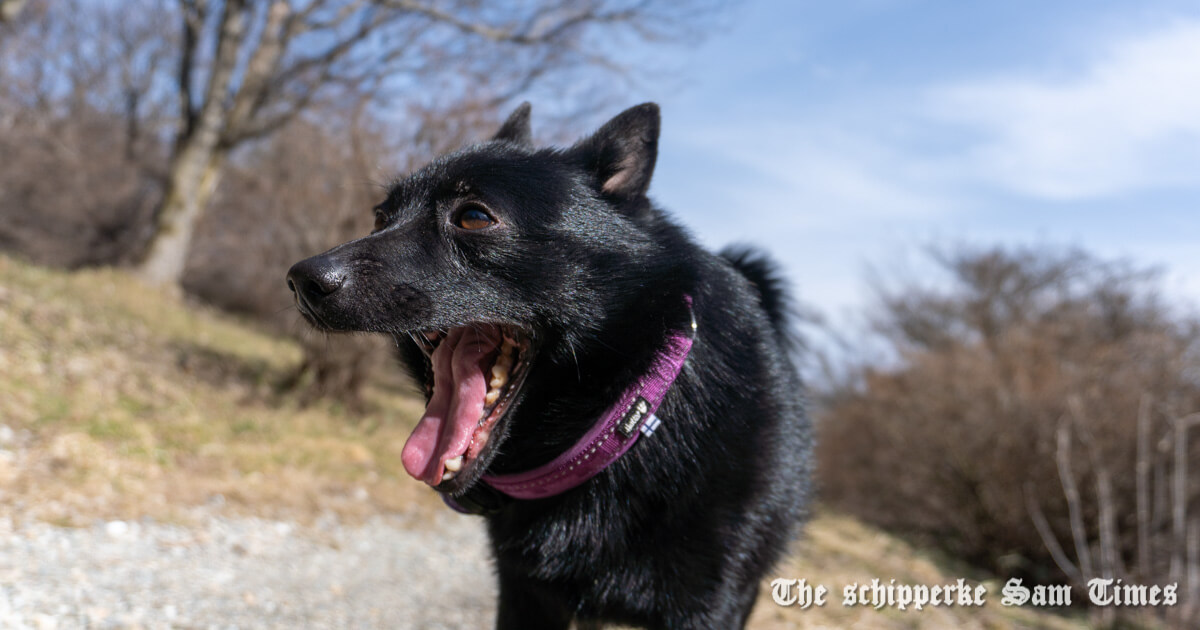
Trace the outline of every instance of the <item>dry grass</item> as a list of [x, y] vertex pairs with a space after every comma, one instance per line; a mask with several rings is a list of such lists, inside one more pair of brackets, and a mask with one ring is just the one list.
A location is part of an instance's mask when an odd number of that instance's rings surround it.
[[304, 519], [329, 509], [349, 518], [374, 512], [422, 510], [441, 503], [403, 474], [398, 453], [419, 411], [419, 404], [393, 383], [373, 383], [366, 395], [372, 414], [355, 418], [333, 403], [304, 408], [276, 394], [275, 385], [300, 361], [301, 351], [294, 343], [266, 336], [209, 309], [147, 289], [119, 271], [102, 270], [63, 274], [0, 257], [0, 422], [15, 430], [17, 445], [0, 445], [12, 454], [0, 460], [0, 500], [18, 518], [25, 516], [66, 524], [81, 524], [110, 515], [172, 518], [181, 506], [218, 500], [234, 509]]

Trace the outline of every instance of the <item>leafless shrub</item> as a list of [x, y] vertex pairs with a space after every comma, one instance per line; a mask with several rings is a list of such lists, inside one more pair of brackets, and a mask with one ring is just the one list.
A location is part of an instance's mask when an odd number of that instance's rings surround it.
[[[118, 7], [101, 4], [83, 11], [76, 1], [52, 2], [30, 1], [9, 34], [0, 40], [0, 152], [6, 159], [0, 174], [0, 246], [40, 263], [67, 267], [127, 263], [134, 260], [150, 236], [151, 217], [162, 196], [165, 148], [161, 138], [170, 128], [160, 114], [166, 101], [155, 89], [153, 77], [163, 61], [160, 54], [167, 41], [156, 30], [159, 5], [140, 0]], [[102, 39], [93, 36], [98, 29], [108, 36]]]
[[[1193, 628], [1200, 620], [1200, 561], [1197, 555], [1197, 537], [1200, 533], [1200, 519], [1188, 491], [1189, 471], [1187, 448], [1190, 430], [1200, 424], [1200, 414], [1169, 418], [1159, 423], [1153, 422], [1148, 411], [1151, 400], [1147, 397], [1138, 418], [1137, 438], [1136, 489], [1137, 519], [1131, 534], [1136, 540], [1135, 561], [1128, 569], [1123, 559], [1123, 542], [1117, 520], [1115, 502], [1111, 489], [1112, 472], [1108, 464], [1096, 458], [1085, 420], [1074, 414], [1058, 426], [1055, 457], [1067, 506], [1076, 561], [1072, 561], [1063, 550], [1057, 536], [1049, 525], [1033, 492], [1027, 492], [1028, 509], [1038, 532], [1057, 565], [1078, 588], [1086, 590], [1090, 581], [1097, 578], [1137, 584], [1175, 585], [1180, 605], [1171, 607], [1162, 615], [1172, 628]], [[1083, 522], [1086, 507], [1080, 497], [1075, 473], [1070, 463], [1074, 434], [1092, 452], [1096, 481], [1095, 507], [1098, 514], [1098, 539], [1090, 539]], [[1145, 616], [1151, 611], [1108, 607], [1093, 608], [1094, 621], [1101, 626], [1112, 626], [1118, 618]], [[1150, 479], [1150, 468], [1171, 469], [1171, 474]], [[1149, 443], [1152, 432], [1161, 435], [1157, 449], [1151, 449]]]
[[[891, 367], [863, 366], [851, 371], [852, 378], [825, 393], [821, 416], [820, 477], [826, 499], [874, 523], [910, 534], [1000, 573], [1046, 580], [1059, 579], [1059, 569], [1075, 578], [1115, 573], [1148, 580], [1179, 579], [1182, 595], [1187, 531], [1167, 506], [1194, 506], [1200, 495], [1197, 473], [1180, 467], [1197, 449], [1195, 437], [1170, 433], [1174, 420], [1200, 408], [1200, 382], [1196, 377], [1200, 348], [1200, 323], [1174, 311], [1155, 294], [1155, 274], [1128, 265], [1101, 261], [1079, 251], [980, 249], [963, 248], [932, 253], [949, 278], [937, 289], [908, 284], [881, 289], [873, 320], [897, 358]], [[1075, 561], [1064, 565], [1069, 555], [1057, 541], [1070, 541]], [[1168, 446], [1150, 447], [1151, 441], [1169, 434]], [[1162, 554], [1175, 554], [1176, 570], [1161, 571], [1172, 562]], [[1073, 455], [1072, 445], [1082, 446], [1082, 456]]]
[[121, 145], [120, 123], [99, 112], [87, 111], [44, 121], [56, 129], [53, 139], [30, 129], [16, 129], [0, 136], [0, 151], [6, 158], [6, 167], [0, 170], [0, 246], [38, 263], [72, 268], [101, 264], [119, 264], [131, 261], [148, 235], [142, 228], [146, 226], [161, 193], [160, 181], [140, 166], [122, 159], [111, 159], [111, 147]]

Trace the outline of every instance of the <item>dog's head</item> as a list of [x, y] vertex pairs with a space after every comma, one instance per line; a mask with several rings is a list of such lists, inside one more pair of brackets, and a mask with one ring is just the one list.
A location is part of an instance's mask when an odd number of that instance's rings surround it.
[[444, 491], [457, 493], [474, 483], [495, 456], [534, 364], [565, 363], [609, 322], [611, 314], [641, 298], [644, 270], [663, 260], [667, 244], [654, 233], [657, 217], [645, 195], [655, 166], [660, 119], [656, 104], [643, 104], [619, 114], [591, 136], [566, 149], [535, 149], [531, 142], [529, 105], [518, 107], [491, 140], [439, 158], [396, 183], [375, 211], [375, 229], [371, 234], [295, 264], [286, 277], [301, 313], [316, 327], [336, 331], [370, 331], [394, 334], [429, 399], [427, 411], [404, 448], [403, 462], [410, 474]]

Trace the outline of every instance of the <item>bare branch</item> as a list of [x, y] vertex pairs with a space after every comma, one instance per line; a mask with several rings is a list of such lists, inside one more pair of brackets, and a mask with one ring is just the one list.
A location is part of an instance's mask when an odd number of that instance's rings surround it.
[[1098, 508], [1099, 549], [1101, 566], [1101, 576], [1111, 578], [1125, 575], [1125, 568], [1120, 555], [1118, 530], [1116, 521], [1112, 488], [1111, 475], [1091, 433], [1081, 398], [1077, 395], [1073, 395], [1068, 398], [1068, 406], [1082, 443], [1087, 448], [1091, 465], [1096, 477]]
[[221, 146], [226, 147], [231, 147], [243, 141], [255, 139], [271, 134], [284, 126], [310, 105], [316, 93], [309, 90], [292, 99], [279, 103], [272, 114], [262, 114], [241, 124], [235, 129], [230, 129], [221, 137]]
[[[363, 42], [378, 29], [392, 21], [396, 20], [398, 16], [375, 11], [351, 33], [335, 41], [320, 54], [300, 58], [278, 72], [272, 81], [273, 88], [277, 90], [310, 71], [318, 71], [325, 79], [333, 76], [329, 70], [333, 64], [347, 55], [358, 45]], [[321, 84], [317, 81], [308, 81], [313, 90]]]
[[1056, 434], [1057, 445], [1055, 458], [1058, 468], [1060, 480], [1068, 506], [1070, 525], [1081, 573], [1085, 576], [1094, 576], [1084, 523], [1080, 496], [1071, 467], [1071, 458], [1070, 431], [1065, 421], [1060, 421]]
[[1173, 481], [1172, 551], [1168, 578], [1173, 581], [1179, 581], [1182, 577], [1186, 562], [1185, 554], [1186, 546], [1186, 523], [1188, 503], [1187, 487], [1188, 475], [1188, 432], [1191, 427], [1200, 423], [1200, 412], [1174, 419], [1174, 463], [1175, 467]]
[[1187, 600], [1187, 611], [1184, 619], [1195, 619], [1200, 617], [1200, 518], [1192, 518], [1188, 530], [1186, 557], [1187, 556], [1186, 586]]
[[368, 0], [355, 0], [339, 8], [331, 18], [319, 21], [311, 20], [312, 16], [316, 14], [318, 10], [326, 6], [326, 2], [322, 0], [313, 2], [300, 13], [294, 13], [288, 26], [291, 35], [297, 35], [310, 31], [331, 31], [335, 30], [348, 19], [358, 13], [366, 4]]
[[[434, 22], [450, 26], [465, 34], [478, 36], [493, 42], [526, 45], [536, 45], [554, 41], [568, 31], [584, 23], [612, 23], [631, 20], [640, 13], [637, 8], [603, 13], [590, 8], [575, 13], [554, 24], [542, 27], [537, 30], [529, 30], [499, 27], [484, 23], [464, 20], [453, 14], [422, 3], [409, 0], [380, 0], [380, 6], [426, 17]], [[525, 26], [532, 28], [540, 25], [540, 18]]]
[[1150, 426], [1151, 398], [1149, 394], [1143, 393], [1140, 403], [1137, 421], [1137, 455], [1135, 472], [1136, 480], [1136, 496], [1138, 567], [1139, 578], [1146, 579], [1151, 575], [1150, 540], [1151, 519], [1150, 496], [1151, 457], [1150, 450]]
[[1124, 575], [1125, 571], [1119, 549], [1120, 541], [1115, 513], [1111, 476], [1107, 469], [1103, 467], [1097, 470], [1097, 493], [1099, 505], [1099, 543], [1103, 577], [1114, 578]]
[[182, 28], [183, 34], [179, 68], [177, 76], [181, 125], [180, 135], [188, 136], [193, 132], [199, 107], [195, 104], [192, 88], [193, 75], [196, 66], [199, 40], [205, 17], [204, 3], [193, 0], [181, 0], [183, 21]]
[[1026, 506], [1038, 533], [1057, 566], [1071, 579], [1079, 585], [1085, 584], [1086, 580], [1076, 565], [1069, 560], [1036, 501], [1036, 494], [1033, 490], [1032, 485], [1027, 483], [1025, 487]]
[[291, 14], [291, 10], [286, 0], [274, 0], [267, 10], [266, 21], [258, 38], [258, 43], [243, 71], [242, 83], [235, 96], [232, 109], [229, 113], [224, 136], [229, 136], [250, 120], [267, 99], [267, 92], [288, 43], [288, 31], [285, 25]]

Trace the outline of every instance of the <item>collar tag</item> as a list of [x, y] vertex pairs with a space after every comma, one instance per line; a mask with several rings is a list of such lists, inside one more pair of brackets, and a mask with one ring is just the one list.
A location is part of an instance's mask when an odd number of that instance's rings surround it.
[[618, 424], [617, 430], [623, 437], [628, 437], [638, 429], [644, 419], [650, 411], [649, 403], [645, 398], [638, 396], [626, 414]]
[[658, 429], [661, 424], [661, 420], [653, 413], [651, 413], [639, 429], [644, 436], [649, 437]]

